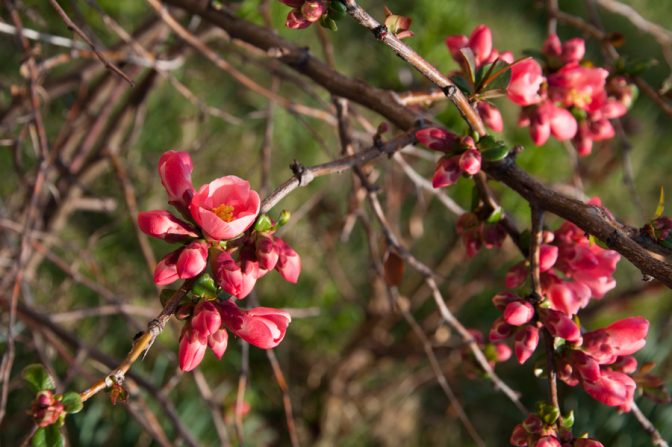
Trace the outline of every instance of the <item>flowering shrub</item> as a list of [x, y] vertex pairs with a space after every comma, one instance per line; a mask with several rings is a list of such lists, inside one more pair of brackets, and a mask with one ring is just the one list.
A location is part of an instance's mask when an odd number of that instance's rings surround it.
[[[261, 174], [265, 192], [276, 175], [270, 151], [283, 146], [290, 129], [273, 130], [274, 105], [315, 120], [323, 129], [304, 122], [314, 138], [327, 148], [330, 125], [338, 131], [341, 157], [307, 167], [294, 160], [291, 177], [262, 200], [246, 179], [227, 174], [195, 188], [192, 182], [193, 161], [187, 152], [168, 151], [160, 157], [157, 170], [171, 208], [138, 213], [137, 226], [144, 234], [173, 245], [156, 264], [143, 236], [139, 238], [163, 308], [132, 341], [131, 351], [117, 363], [59, 327], [59, 320], [34, 310], [26, 295], [42, 255], [71, 279], [114, 303], [97, 312], [123, 308], [116, 295], [52, 254], [48, 232], [57, 227], [73, 189], [102, 158], [112, 161], [130, 213], [135, 213], [133, 189], [117, 154], [129, 131], [95, 114], [108, 99], [110, 115], [129, 125], [125, 108], [137, 109], [158, 72], [200, 112], [246, 127], [251, 123], [207, 104], [178, 80], [184, 71], [160, 68], [182, 63], [182, 45], [171, 45], [174, 61], [157, 60], [154, 55], [165, 53], [163, 32], [134, 33], [151, 51], [123, 48], [113, 55], [147, 78], [128, 98], [115, 87], [79, 94], [52, 146], [52, 130], [41, 119], [51, 111], [41, 103], [58, 96], [40, 83], [63, 58], [53, 57], [43, 63], [29, 40], [44, 35], [21, 25], [22, 10], [7, 2], [14, 25], [2, 31], [19, 35], [24, 55], [20, 75], [28, 80], [26, 89], [11, 84], [12, 101], [2, 119], [3, 129], [21, 128], [15, 137], [4, 138], [22, 182], [30, 186], [25, 206], [15, 220], [3, 219], [2, 225], [19, 235], [2, 253], [18, 252], [1, 303], [9, 312], [8, 349], [0, 367], [0, 424], [4, 418], [17, 345], [35, 346], [52, 371], [62, 366], [42, 344], [52, 343], [59, 355], [68, 353], [62, 343], [107, 365], [110, 372], [80, 393], [60, 391], [71, 379], [55, 382], [44, 367], [28, 365], [23, 376], [36, 394], [28, 410], [34, 445], [64, 445], [60, 431], [69, 415], [79, 412], [88, 399], [106, 389], [113, 404], [129, 399], [124, 383], [130, 367], [143, 358], [173, 316], [181, 323], [177, 363], [181, 371], [192, 371], [202, 363], [208, 349], [221, 360], [234, 336], [265, 351], [280, 345], [293, 318], [287, 310], [258, 306], [254, 288], [263, 277], [297, 283], [302, 271], [302, 259], [277, 231], [290, 219], [287, 211], [274, 218], [265, 213], [287, 195], [318, 177], [353, 169], [347, 215], [326, 200], [308, 200], [300, 215], [328, 219], [325, 240], [309, 241], [316, 252], [350, 236], [371, 261], [335, 270], [333, 251], [323, 257], [328, 274], [311, 278], [318, 287], [334, 285], [363, 315], [357, 332], [336, 318], [349, 358], [337, 360], [319, 351], [319, 365], [304, 374], [309, 389], [329, 390], [338, 398], [324, 405], [327, 428], [295, 423], [288, 383], [272, 351], [267, 356], [282, 396], [288, 434], [292, 445], [319, 432], [321, 444], [334, 443], [331, 433], [346, 432], [340, 421], [357, 419], [369, 429], [366, 413], [380, 402], [392, 408], [380, 395], [363, 405], [341, 405], [354, 389], [377, 385], [377, 366], [403, 356], [396, 371], [409, 371], [428, 383], [421, 360], [408, 367], [407, 349], [390, 351], [391, 342], [404, 340], [411, 331], [423, 348], [432, 372], [474, 445], [485, 445], [445, 376], [455, 364], [472, 379], [487, 379], [520, 410], [525, 420], [498, 436], [516, 446], [553, 447], [600, 447], [596, 434], [575, 432], [573, 411], [566, 411], [563, 382], [574, 396], [586, 394], [598, 404], [634, 415], [657, 446], [667, 445], [634, 401], [638, 395], [669, 404], [664, 380], [652, 373], [654, 365], [635, 358], [656, 331], [644, 316], [619, 316], [600, 328], [586, 317], [588, 305], [595, 309], [616, 286], [615, 272], [623, 255], [648, 278], [672, 285], [672, 268], [664, 258], [672, 255], [672, 219], [663, 215], [663, 192], [655, 216], [641, 227], [631, 227], [604, 208], [599, 198], [582, 203], [584, 162], [575, 165], [572, 196], [535, 178], [519, 165], [516, 158], [524, 149], [497, 138], [509, 122], [499, 101], [509, 101], [519, 108], [516, 125], [528, 128], [533, 145], [542, 146], [553, 137], [587, 157], [596, 142], [608, 141], [629, 130], [618, 122], [631, 109], [639, 84], [669, 116], [669, 85], [651, 87], [617, 54], [618, 34], [602, 30], [598, 20], [573, 20], [586, 36], [593, 35], [609, 56], [605, 66], [586, 58], [586, 41], [576, 37], [562, 42], [554, 30], [564, 17], [555, 2], [549, 2], [548, 35], [540, 50], [517, 55], [496, 47], [490, 27], [480, 23], [469, 35], [450, 35], [443, 41], [458, 68], [445, 75], [403, 41], [424, 28], [382, 6], [377, 19], [353, 0], [280, 0], [285, 27], [296, 30], [318, 25], [336, 32], [337, 21], [349, 16], [434, 84], [431, 89], [398, 75], [413, 91], [392, 92], [338, 71], [343, 43], [332, 44], [329, 33], [317, 29], [326, 64], [304, 46], [287, 41], [271, 27], [273, 9], [264, 1], [255, 22], [247, 22], [254, 9], [236, 2], [199, 2], [164, 0], [194, 19], [186, 29], [158, 0], [148, 0], [166, 28], [245, 87], [269, 100], [267, 113], [237, 110], [242, 116], [266, 119]], [[209, 405], [221, 444], [229, 444], [227, 429], [235, 427], [236, 442], [245, 445], [243, 417], [251, 408], [244, 395], [250, 358], [244, 350], [234, 412], [225, 408], [233, 399], [208, 392], [199, 373], [193, 377]], [[170, 442], [149, 408], [159, 406], [170, 417], [171, 429], [185, 444], [196, 445], [178, 417], [191, 406], [172, 408], [162, 394], [137, 376], [133, 383], [155, 394], [160, 405], [141, 406], [138, 419], [161, 446]], [[456, 313], [460, 297], [468, 297], [472, 285], [500, 291], [491, 298], [499, 317], [478, 322], [490, 330], [467, 329]], [[508, 387], [497, 370], [515, 356], [510, 368], [548, 380], [549, 398], [529, 410], [527, 397]], [[422, 192], [458, 184], [471, 187], [471, 198], [452, 198], [450, 189], [432, 192], [456, 218], [454, 229], [442, 221], [428, 233], [425, 226], [435, 214], [421, 195], [409, 211], [409, 185]], [[444, 267], [463, 263], [485, 248], [497, 257], [515, 250], [523, 259], [504, 272], [502, 258], [477, 258], [473, 266], [480, 275], [455, 294]], [[215, 26], [236, 41], [238, 58], [223, 60], [200, 31]], [[425, 108], [444, 99], [455, 105], [468, 129], [459, 133]], [[378, 184], [382, 170], [371, 165], [387, 157], [400, 165], [409, 182], [391, 176]], [[23, 176], [22, 145], [29, 140], [35, 145], [35, 177]], [[323, 101], [284, 68], [293, 69], [326, 90], [332, 101]], [[525, 214], [511, 203], [510, 191], [531, 209], [531, 230], [519, 229], [516, 220]], [[369, 430], [392, 444], [413, 444], [384, 432], [405, 418], [395, 412], [391, 424]], [[418, 248], [433, 245], [442, 250], [432, 262], [423, 260]], [[614, 154], [603, 154], [596, 165], [585, 172], [617, 165]], [[417, 272], [412, 296], [403, 282], [405, 266]], [[94, 47], [94, 53], [113, 74], [126, 75]], [[292, 315], [323, 313], [323, 300]], [[552, 213], [563, 219], [559, 226], [544, 226], [544, 216]], [[301, 370], [316, 359], [295, 350]], [[252, 78], [260, 66], [264, 81], [272, 77], [272, 89]], [[433, 299], [439, 314], [430, 315], [422, 293]], [[52, 5], [82, 38], [86, 38], [54, 1]], [[375, 112], [387, 120], [375, 128], [368, 112]], [[333, 417], [340, 405], [356, 417]], [[53, 82], [58, 92], [71, 90], [72, 83]], [[637, 18], [637, 27], [659, 30], [645, 19]], [[460, 241], [451, 253], [437, 242], [453, 243], [456, 236]], [[632, 177], [626, 179], [634, 201], [639, 201]], [[364, 380], [368, 386], [344, 389], [344, 384]], [[306, 341], [322, 331], [300, 329]], [[254, 59], [243, 75], [235, 64]], [[81, 142], [81, 123], [94, 129]], [[78, 310], [58, 317], [62, 320], [81, 318]], [[372, 345], [360, 350], [357, 337], [366, 337]], [[626, 151], [622, 152], [625, 177], [630, 177]], [[94, 201], [82, 200], [87, 208], [107, 208]], [[31, 341], [23, 332], [26, 327], [40, 336]], [[408, 419], [425, 423], [418, 415], [419, 404]], [[284, 442], [264, 435], [254, 442]], [[69, 39], [50, 37], [46, 42], [64, 44]], [[397, 327], [402, 316], [410, 331]], [[402, 219], [412, 215], [407, 233]], [[288, 95], [285, 79], [295, 84]], [[84, 57], [75, 50], [68, 58]], [[353, 261], [355, 250], [343, 258]], [[433, 239], [419, 241], [422, 233]]]
[[[228, 331], [250, 343], [263, 349], [273, 348], [281, 342], [291, 318], [287, 312], [275, 309], [260, 307], [247, 310], [239, 309], [234, 300], [223, 298], [221, 294], [225, 293], [236, 299], [243, 299], [250, 294], [258, 280], [274, 268], [289, 282], [297, 282], [301, 269], [300, 257], [285, 241], [272, 235], [278, 226], [266, 215], [259, 216], [260, 198], [247, 181], [234, 176], [227, 176], [216, 179], [195, 191], [191, 182], [192, 162], [187, 152], [167, 151], [159, 160], [159, 175], [169, 197], [169, 202], [182, 214], [183, 220], [165, 210], [143, 212], [138, 215], [138, 226], [148, 235], [173, 243], [180, 243], [181, 247], [164, 256], [155, 268], [154, 282], [161, 287], [182, 279], [199, 278], [195, 292], [178, 309], [177, 314], [186, 321], [180, 337], [179, 362], [181, 370], [190, 371], [202, 361], [207, 347], [220, 359], [228, 345]], [[212, 277], [204, 271], [211, 265]]]

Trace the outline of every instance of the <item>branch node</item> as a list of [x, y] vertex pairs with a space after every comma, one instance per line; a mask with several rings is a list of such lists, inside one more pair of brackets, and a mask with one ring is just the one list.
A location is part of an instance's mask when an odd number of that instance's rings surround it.
[[290, 168], [299, 182], [299, 186], [305, 186], [312, 182], [315, 177], [313, 173], [299, 162], [295, 159], [290, 166]]
[[444, 87], [443, 86], [442, 90], [445, 96], [449, 98], [450, 98], [454, 97], [457, 93], [457, 87], [454, 85], [448, 85]]
[[374, 35], [377, 39], [381, 41], [384, 40], [387, 35], [388, 31], [387, 27], [384, 25], [379, 25], [371, 30]]

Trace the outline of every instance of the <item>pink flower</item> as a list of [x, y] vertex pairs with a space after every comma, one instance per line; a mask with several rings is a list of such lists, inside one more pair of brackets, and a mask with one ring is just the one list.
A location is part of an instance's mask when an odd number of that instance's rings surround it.
[[313, 1], [305, 1], [301, 8], [301, 13], [304, 18], [311, 23], [319, 20], [322, 15], [326, 13], [326, 6], [323, 0], [315, 0]]
[[469, 149], [460, 155], [459, 160], [459, 165], [461, 170], [465, 173], [469, 175], [475, 175], [480, 171], [481, 167], [481, 153], [476, 149]]
[[64, 405], [54, 397], [53, 391], [49, 390], [42, 390], [37, 395], [32, 404], [30, 414], [38, 427], [47, 427], [57, 422], [65, 410]]
[[513, 326], [520, 326], [529, 322], [533, 317], [535, 312], [533, 306], [529, 303], [522, 301], [513, 301], [507, 305], [503, 313], [504, 320], [509, 324]]
[[287, 28], [292, 29], [302, 29], [306, 28], [312, 24], [312, 22], [306, 19], [302, 14], [300, 9], [294, 9], [288, 13], [285, 24]]
[[459, 142], [459, 137], [454, 133], [438, 128], [423, 128], [425, 129], [418, 130], [415, 135], [419, 143], [430, 149], [446, 152], [454, 150]]
[[582, 283], [576, 282], [559, 282], [548, 287], [546, 291], [552, 308], [562, 312], [569, 316], [576, 314], [579, 310], [587, 305], [591, 297], [591, 292], [589, 288]]
[[253, 224], [259, 212], [260, 204], [259, 196], [255, 191], [251, 190], [248, 182], [235, 176], [225, 176], [202, 186], [194, 196], [189, 207], [192, 216], [208, 237], [215, 240], [225, 240], [234, 238], [240, 235]]
[[513, 64], [511, 68], [511, 79], [507, 90], [507, 94], [510, 100], [518, 105], [525, 106], [535, 104], [542, 100], [539, 91], [542, 84], [545, 80], [543, 76], [541, 66], [534, 60], [530, 58], [526, 58]]
[[486, 25], [480, 24], [475, 28], [471, 34], [467, 45], [473, 51], [476, 61], [477, 66], [482, 65], [489, 57], [493, 48], [492, 41], [492, 34], [490, 29]]
[[503, 343], [496, 343], [495, 346], [496, 361], [499, 362], [504, 362], [508, 360], [511, 356], [512, 352], [510, 347], [507, 345]]
[[501, 113], [495, 106], [485, 101], [479, 101], [477, 104], [477, 109], [484, 123], [495, 132], [501, 132], [503, 129], [503, 121]]
[[577, 63], [582, 60], [585, 54], [585, 41], [580, 38], [573, 38], [566, 41], [562, 46], [562, 53], [561, 55], [564, 63], [569, 64], [573, 63]]
[[602, 368], [599, 380], [592, 382], [584, 381], [583, 386], [587, 393], [596, 400], [608, 406], [617, 406], [623, 411], [630, 411], [633, 402], [636, 385], [633, 379], [627, 375], [619, 372], [613, 371], [607, 368]]
[[570, 342], [575, 342], [580, 340], [581, 334], [579, 329], [574, 322], [563, 313], [550, 309], [539, 309], [541, 320], [545, 326], [554, 337], [562, 338]]
[[539, 268], [541, 272], [544, 272], [550, 270], [556, 262], [558, 255], [558, 247], [546, 244], [542, 244], [540, 248], [539, 261]]
[[598, 381], [601, 375], [599, 363], [592, 357], [583, 353], [583, 352], [576, 350], [571, 350], [569, 356], [573, 369], [578, 373], [582, 380], [590, 382]]
[[515, 338], [514, 349], [516, 356], [520, 364], [525, 363], [535, 351], [539, 341], [539, 331], [536, 326], [528, 325], [518, 331]]
[[162, 183], [169, 197], [169, 202], [174, 205], [184, 208], [189, 205], [194, 192], [194, 190], [191, 179], [192, 165], [192, 161], [190, 155], [186, 152], [180, 152], [171, 150], [166, 152], [160, 157], [158, 169]]
[[182, 371], [191, 371], [199, 365], [204, 356], [207, 344], [207, 337], [194, 330], [188, 322], [184, 328], [181, 336], [178, 355], [179, 362], [179, 366]]
[[501, 291], [494, 296], [493, 296], [492, 300], [493, 304], [498, 310], [502, 311], [506, 308], [509, 303], [516, 301], [521, 301], [522, 299], [518, 296], [510, 292], [506, 291]]
[[212, 334], [207, 338], [207, 343], [217, 358], [221, 359], [227, 348], [228, 342], [228, 332], [224, 329], [220, 329]]
[[302, 266], [300, 257], [296, 251], [283, 240], [279, 238], [275, 238], [275, 243], [279, 256], [275, 268], [285, 280], [292, 283], [296, 283], [300, 275]]
[[548, 79], [549, 87], [549, 95], [552, 100], [561, 102], [568, 107], [574, 106], [587, 111], [592, 112], [600, 109], [606, 99], [605, 82], [608, 75], [607, 71], [601, 68], [591, 68], [570, 64], [563, 67], [555, 73], [551, 74]]
[[589, 332], [584, 335], [582, 349], [589, 355], [601, 364], [610, 364], [615, 362], [619, 356], [628, 356], [638, 351], [645, 346], [649, 326], [649, 322], [643, 317], [630, 317], [625, 319], [615, 322], [605, 328]]
[[179, 278], [184, 279], [195, 277], [205, 270], [207, 264], [208, 254], [208, 247], [206, 243], [202, 241], [194, 241], [182, 249], [177, 260], [176, 266], [176, 270]]
[[176, 265], [179, 257], [179, 249], [168, 254], [161, 259], [155, 268], [154, 273], [154, 281], [156, 285], [161, 286], [170, 284], [178, 280], [179, 278]]
[[272, 270], [276, 265], [279, 258], [279, 253], [272, 236], [258, 236], [256, 243], [256, 257], [259, 263], [259, 268], [266, 270]]
[[559, 141], [564, 141], [572, 138], [576, 135], [578, 125], [575, 118], [568, 110], [556, 106], [549, 101], [544, 101], [535, 109], [528, 112], [530, 119], [530, 134], [536, 146], [543, 145], [548, 139], [551, 134]]
[[191, 226], [174, 216], [170, 212], [163, 210], [153, 210], [155, 211], [142, 212], [138, 214], [137, 221], [140, 229], [145, 233], [150, 236], [172, 242], [179, 242], [198, 237], [198, 235]]
[[241, 310], [234, 304], [228, 301], [219, 302], [222, 320], [229, 330], [239, 337], [253, 345], [263, 349], [270, 349], [275, 347], [283, 340], [288, 325], [291, 321], [290, 315], [286, 312], [281, 310], [263, 307], [259, 307], [248, 310]]
[[509, 441], [513, 446], [524, 447], [528, 446], [529, 433], [525, 429], [522, 424], [518, 424], [515, 426]]
[[461, 174], [460, 161], [460, 156], [450, 156], [452, 157], [443, 156], [437, 163], [432, 180], [432, 184], [434, 188], [439, 188], [449, 186], [457, 182]]
[[237, 298], [241, 299], [247, 296], [251, 291], [256, 283], [256, 279], [250, 273], [251, 266], [248, 266], [248, 270], [244, 273], [240, 265], [236, 262], [228, 251], [222, 251], [215, 260], [214, 270], [215, 278], [220, 287], [228, 293]]
[[207, 337], [219, 331], [221, 326], [221, 319], [220, 314], [216, 306], [211, 302], [205, 301], [196, 305], [191, 322], [191, 329], [203, 337]]
[[501, 317], [499, 317], [494, 321], [489, 334], [489, 340], [494, 343], [503, 341], [512, 335], [514, 331], [515, 327], [509, 324]]

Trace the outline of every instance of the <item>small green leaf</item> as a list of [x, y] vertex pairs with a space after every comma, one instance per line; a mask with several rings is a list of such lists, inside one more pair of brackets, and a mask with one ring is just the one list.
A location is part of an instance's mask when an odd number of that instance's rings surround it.
[[279, 216], [277, 225], [280, 226], [278, 227], [283, 226], [287, 223], [288, 223], [291, 217], [291, 213], [287, 210], [283, 210]]
[[554, 351], [555, 350], [557, 350], [566, 344], [566, 340], [562, 338], [558, 337], [554, 337], [553, 344]]
[[466, 63], [464, 68], [467, 72], [468, 77], [472, 84], [476, 83], [475, 82], [476, 76], [476, 67], [477, 65], [473, 51], [469, 47], [465, 47], [459, 50], [463, 57]]
[[493, 63], [482, 66], [478, 73], [477, 80], [477, 91], [495, 89], [505, 89], [508, 87], [511, 77], [511, 65], [502, 60], [498, 60]]
[[38, 428], [33, 437], [31, 441], [32, 447], [64, 447], [64, 441], [59, 429], [56, 424], [52, 424], [52, 425], [45, 427]]
[[334, 1], [329, 4], [328, 12], [329, 18], [334, 20], [338, 20], [342, 19], [345, 15], [347, 11], [345, 4], [339, 1]]
[[451, 79], [456, 86], [466, 95], [470, 96], [473, 92], [472, 86], [467, 79], [460, 75], [453, 75], [455, 76], [451, 76]]
[[568, 414], [560, 419], [560, 423], [562, 427], [569, 429], [573, 427], [575, 420], [574, 414], [572, 410], [570, 410]]
[[66, 412], [72, 414], [77, 413], [82, 410], [83, 404], [79, 393], [74, 392], [70, 391], [63, 394], [63, 397], [61, 401], [63, 405]]
[[320, 19], [320, 25], [325, 28], [329, 29], [332, 31], [337, 31], [338, 27], [335, 20], [334, 20], [328, 15], [323, 15]]
[[208, 273], [204, 273], [198, 277], [193, 286], [191, 292], [195, 295], [200, 297], [213, 298], [217, 297], [217, 287], [212, 277]]
[[599, 239], [595, 236], [591, 234], [588, 238], [591, 245], [596, 245], [604, 249], [610, 249], [608, 245], [604, 242]]
[[662, 185], [661, 184], [660, 190], [659, 199], [658, 203], [653, 219], [656, 219], [662, 216], [664, 212], [664, 206], [665, 198], [664, 189]]
[[263, 232], [267, 232], [272, 230], [274, 226], [269, 216], [265, 214], [261, 214], [257, 219], [254, 227], [255, 231], [263, 233]]
[[503, 211], [501, 207], [498, 207], [490, 214], [486, 220], [486, 222], [491, 224], [499, 222], [503, 217]]
[[53, 380], [45, 368], [40, 364], [32, 364], [25, 367], [22, 373], [22, 376], [26, 382], [28, 382], [35, 391], [50, 390], [54, 390], [55, 385]]
[[484, 160], [493, 162], [502, 160], [506, 158], [509, 152], [508, 148], [502, 144], [501, 146], [481, 152], [482, 157]]

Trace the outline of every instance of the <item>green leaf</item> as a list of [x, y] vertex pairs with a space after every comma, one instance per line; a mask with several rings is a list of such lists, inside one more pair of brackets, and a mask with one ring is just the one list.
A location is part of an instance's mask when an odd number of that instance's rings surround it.
[[476, 83], [475, 82], [476, 76], [476, 66], [477, 66], [474, 53], [469, 47], [465, 47], [459, 50], [466, 62], [465, 67], [464, 67], [467, 72], [468, 77], [472, 84]]
[[491, 224], [499, 222], [503, 217], [503, 211], [501, 207], [498, 207], [490, 214], [486, 220], [486, 222]]
[[291, 217], [291, 213], [287, 210], [283, 210], [280, 215], [277, 223], [278, 227], [284, 226], [287, 222], [288, 223]]
[[192, 288], [191, 292], [195, 295], [200, 297], [213, 298], [217, 297], [217, 287], [212, 277], [208, 273], [204, 273], [198, 277]]
[[66, 412], [72, 414], [77, 413], [82, 410], [83, 406], [83, 402], [82, 401], [79, 393], [74, 392], [70, 391], [63, 394], [62, 403]]
[[339, 20], [343, 18], [346, 14], [347, 10], [345, 4], [339, 1], [335, 1], [330, 3], [328, 10], [328, 17], [334, 20]]
[[562, 417], [561, 418], [560, 423], [564, 428], [571, 429], [574, 424], [575, 420], [574, 414], [572, 410], [570, 410], [570, 411], [566, 416]]
[[594, 244], [604, 249], [610, 249], [610, 247], [604, 242], [599, 239], [595, 236], [591, 234], [590, 236], [589, 234], [589, 241], [591, 245]]
[[481, 152], [482, 158], [487, 161], [491, 161], [492, 162], [501, 160], [507, 157], [509, 151], [507, 147], [503, 145], [501, 146]]
[[37, 430], [34, 435], [31, 441], [32, 447], [64, 447], [64, 440], [61, 434], [59, 428], [54, 424], [51, 425], [46, 427], [42, 427]]
[[660, 191], [660, 192], [658, 204], [653, 218], [656, 219], [662, 216], [664, 212], [664, 205], [665, 199], [664, 188], [661, 184]]
[[497, 161], [503, 159], [507, 156], [509, 151], [508, 148], [504, 142], [496, 140], [492, 137], [487, 135], [480, 139], [478, 146], [481, 151], [482, 158], [487, 161]]
[[450, 78], [453, 82], [464, 94], [469, 96], [473, 93], [472, 86], [467, 79], [460, 75], [455, 75]]
[[53, 380], [45, 368], [40, 364], [32, 364], [25, 367], [22, 373], [23, 378], [35, 391], [50, 390], [54, 390], [55, 385]]
[[477, 86], [476, 91], [495, 89], [505, 89], [508, 87], [511, 77], [511, 65], [502, 60], [498, 60], [493, 63], [484, 65], [478, 72], [477, 81]]
[[254, 226], [255, 231], [262, 233], [267, 232], [272, 230], [274, 226], [269, 216], [265, 214], [260, 214]]

